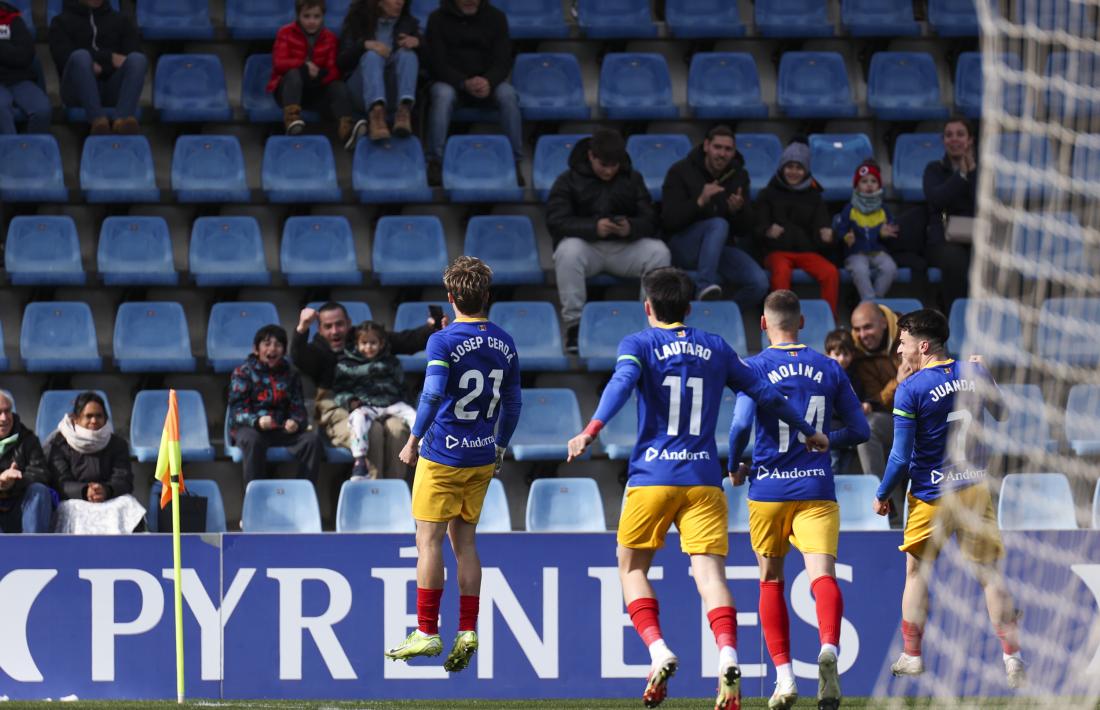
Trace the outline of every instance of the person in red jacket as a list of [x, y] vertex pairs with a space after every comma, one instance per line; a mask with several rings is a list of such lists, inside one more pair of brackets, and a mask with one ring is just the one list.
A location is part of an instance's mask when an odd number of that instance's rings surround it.
[[367, 125], [365, 120], [354, 121], [349, 91], [336, 64], [338, 40], [335, 34], [324, 27], [325, 0], [295, 0], [297, 20], [279, 29], [274, 45], [272, 75], [266, 89], [284, 109], [284, 122], [288, 136], [300, 134], [306, 125], [302, 117], [302, 105], [312, 106], [318, 104], [327, 105], [331, 113], [338, 121], [338, 136], [348, 150], [352, 150], [358, 138], [365, 133]]

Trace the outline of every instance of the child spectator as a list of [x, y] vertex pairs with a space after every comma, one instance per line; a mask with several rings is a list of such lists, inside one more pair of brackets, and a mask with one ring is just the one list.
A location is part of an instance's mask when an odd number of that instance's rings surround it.
[[[897, 265], [885, 250], [879, 238], [897, 238], [898, 228], [892, 216], [883, 206], [880, 168], [874, 161], [867, 160], [857, 167], [853, 180], [853, 195], [850, 203], [833, 220], [834, 233], [841, 234], [845, 247], [845, 267], [849, 270], [862, 302], [884, 297], [892, 284], [897, 272]], [[872, 272], [875, 280], [872, 285]]]
[[806, 143], [796, 139], [787, 146], [781, 155], [779, 169], [754, 202], [757, 239], [765, 254], [764, 264], [771, 273], [770, 286], [772, 291], [790, 288], [792, 271], [796, 268], [804, 270], [820, 284], [821, 298], [827, 301], [836, 315], [839, 286], [839, 274], [835, 265], [823, 254], [835, 241], [820, 187], [810, 173], [810, 149]]
[[295, 0], [297, 20], [282, 27], [277, 34], [273, 49], [272, 75], [266, 89], [284, 109], [284, 124], [288, 135], [299, 135], [306, 125], [302, 117], [302, 106], [313, 107], [319, 104], [326, 105], [338, 122], [338, 137], [348, 151], [354, 148], [356, 140], [366, 131], [367, 121], [354, 121], [349, 93], [336, 62], [338, 41], [336, 35], [324, 27], [325, 0]]
[[0, 134], [16, 134], [13, 112], [15, 107], [23, 109], [27, 116], [27, 133], [48, 133], [51, 117], [51, 105], [46, 94], [37, 82], [37, 73], [33, 64], [35, 56], [34, 41], [17, 7], [5, 2], [0, 2]]
[[[850, 369], [856, 354], [856, 346], [851, 334], [848, 330], [841, 328], [828, 333], [824, 342], [824, 353], [831, 359], [837, 362], [848, 375], [855, 393], [860, 402], [864, 402], [858, 378], [853, 378]], [[851, 472], [861, 469], [856, 447], [830, 447], [831, 463], [834, 473]], [[863, 403], [864, 415], [869, 409], [868, 405]], [[843, 425], [839, 423], [832, 428]]]
[[368, 477], [367, 453], [368, 449], [368, 432], [374, 420], [389, 416], [399, 416], [411, 429], [416, 417], [416, 410], [403, 401], [404, 381], [402, 366], [390, 349], [384, 325], [367, 320], [355, 328], [352, 341], [337, 364], [334, 379], [335, 400], [338, 405], [350, 411], [351, 451], [355, 460], [352, 471], [352, 481]]

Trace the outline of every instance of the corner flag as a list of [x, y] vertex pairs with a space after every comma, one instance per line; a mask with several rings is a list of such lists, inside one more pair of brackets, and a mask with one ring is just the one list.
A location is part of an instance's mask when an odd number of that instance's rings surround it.
[[180, 490], [184, 490], [179, 433], [178, 408], [176, 391], [173, 389], [169, 391], [169, 402], [159, 450], [155, 472], [155, 478], [162, 483], [162, 492], [160, 500], [160, 509], [164, 508], [172, 498], [172, 492], [171, 481], [174, 476], [179, 483]]

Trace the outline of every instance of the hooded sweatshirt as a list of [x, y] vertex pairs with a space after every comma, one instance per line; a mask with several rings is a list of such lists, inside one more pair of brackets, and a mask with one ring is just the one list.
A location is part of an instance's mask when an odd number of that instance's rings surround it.
[[[823, 252], [828, 246], [820, 239], [820, 229], [830, 226], [831, 221], [819, 186], [810, 173], [810, 151], [805, 143], [793, 142], [782, 153], [778, 170], [754, 201], [757, 242], [764, 252]], [[783, 167], [792, 162], [800, 163], [806, 171], [806, 177], [800, 185], [790, 186], [783, 176]], [[784, 228], [783, 234], [777, 238], [767, 237], [765, 233], [772, 224], [777, 224]]]
[[36, 81], [37, 77], [33, 67], [34, 53], [34, 41], [27, 26], [18, 9], [9, 3], [0, 2], [0, 85], [12, 85], [22, 81]]
[[462, 92], [464, 80], [480, 75], [488, 80], [493, 90], [507, 79], [513, 67], [512, 47], [506, 15], [486, 0], [480, 0], [478, 10], [472, 15], [465, 15], [459, 8], [455, 0], [443, 0], [440, 5], [429, 17], [426, 30], [425, 49], [428, 70], [433, 80], [449, 84], [457, 91]]
[[850, 368], [853, 379], [857, 380], [863, 391], [863, 400], [871, 404], [873, 411], [891, 412], [893, 408], [894, 394], [897, 388], [897, 372], [901, 362], [901, 356], [897, 353], [899, 336], [898, 315], [884, 305], [877, 306], [886, 318], [887, 328], [881, 347], [874, 351], [865, 350], [854, 328], [852, 334], [856, 349], [856, 355]]
[[93, 59], [102, 69], [99, 79], [103, 80], [115, 71], [111, 59], [112, 53], [127, 55], [139, 50], [139, 31], [132, 18], [115, 11], [108, 0], [104, 0], [100, 7], [93, 9], [77, 0], [64, 0], [63, 10], [51, 21], [49, 33], [50, 52], [60, 77], [71, 54], [80, 48], [91, 52]]
[[[750, 190], [750, 177], [744, 166], [744, 160], [740, 152], [735, 153], [722, 175], [713, 176], [707, 168], [704, 150], [701, 144], [669, 168], [663, 184], [661, 216], [663, 229], [668, 234], [675, 234], [702, 220], [717, 217], [725, 218], [730, 224], [730, 241], [736, 236], [750, 236], [753, 231], [753, 218], [749, 200]], [[718, 179], [725, 192], [715, 195], [704, 207], [699, 207], [697, 200], [705, 185]], [[727, 198], [736, 193], [739, 188], [745, 200], [743, 207], [733, 214], [729, 211]]]

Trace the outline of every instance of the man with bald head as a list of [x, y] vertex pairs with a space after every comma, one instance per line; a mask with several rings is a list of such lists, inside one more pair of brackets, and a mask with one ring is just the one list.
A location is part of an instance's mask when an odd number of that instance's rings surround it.
[[54, 505], [48, 486], [51, 476], [37, 436], [21, 423], [10, 398], [0, 391], [0, 530], [4, 533], [48, 533]]

